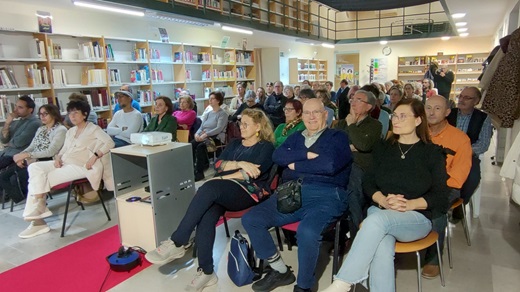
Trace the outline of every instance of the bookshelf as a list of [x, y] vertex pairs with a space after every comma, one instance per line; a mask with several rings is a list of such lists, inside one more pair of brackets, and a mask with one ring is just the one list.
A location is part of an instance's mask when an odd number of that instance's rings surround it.
[[327, 81], [327, 77], [328, 63], [326, 60], [310, 59], [294, 58], [289, 58], [289, 84], [297, 84], [303, 82], [304, 80], [308, 80], [312, 82], [318, 82], [322, 83]]
[[483, 53], [465, 53], [445, 55], [407, 56], [409, 57], [398, 57], [398, 80], [405, 82], [421, 82], [425, 73], [428, 69], [431, 61], [437, 61], [439, 65], [447, 65], [448, 69], [454, 73], [454, 81], [452, 85], [452, 91], [449, 98], [455, 98], [466, 86], [478, 86], [479, 82], [477, 79], [482, 72], [482, 62], [486, 59], [489, 54], [487, 51]]
[[172, 98], [177, 96], [182, 89], [188, 89], [198, 104], [199, 114], [207, 104], [209, 92], [217, 89], [225, 92], [227, 98], [235, 96], [237, 82], [255, 83], [254, 51], [250, 50], [178, 43], [164, 43], [156, 41], [97, 36], [81, 36], [54, 34], [50, 35], [18, 31], [0, 31], [0, 96], [4, 96], [2, 106], [4, 110], [0, 114], [0, 123], [5, 117], [5, 113], [10, 112], [17, 97], [24, 94], [30, 94], [35, 98], [46, 98], [48, 103], [57, 104], [63, 112], [68, 100], [68, 96], [73, 92], [81, 92], [87, 95], [94, 111], [102, 118], [108, 119], [112, 118], [113, 94], [123, 84], [129, 84], [138, 98], [143, 112], [154, 113], [153, 102], [158, 95], [164, 95]]

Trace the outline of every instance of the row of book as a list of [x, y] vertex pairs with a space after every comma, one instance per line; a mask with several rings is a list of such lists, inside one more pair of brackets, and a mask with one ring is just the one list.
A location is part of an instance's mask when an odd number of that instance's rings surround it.
[[237, 67], [236, 70], [236, 78], [239, 79], [244, 79], [248, 78], [247, 74], [247, 70], [246, 67]]
[[104, 47], [100, 45], [97, 41], [93, 41], [91, 42], [87, 42], [80, 44], [78, 44], [79, 50], [78, 48], [78, 53], [79, 59], [88, 60], [100, 60], [102, 61], [104, 57]]
[[160, 95], [158, 92], [149, 90], [138, 90], [136, 93], [138, 100], [141, 106], [153, 105], [152, 104], [156, 97]]
[[50, 57], [50, 59], [62, 59], [62, 49], [60, 44], [56, 43], [53, 42], [49, 37], [47, 46], [48, 50], [48, 54]]
[[147, 50], [144, 48], [135, 48], [131, 53], [131, 57], [133, 61], [136, 61], [147, 60], [148, 58]]
[[5, 89], [17, 88], [19, 87], [12, 67], [1, 67], [0, 70], [0, 88]]
[[109, 78], [110, 84], [121, 84], [121, 78], [119, 69], [113, 69], [109, 68]]
[[141, 66], [139, 70], [132, 70], [130, 73], [130, 82], [133, 83], [146, 83], [150, 82], [150, 77], [149, 70], [148, 66]]
[[253, 54], [250, 52], [238, 52], [236, 55], [236, 61], [239, 63], [243, 63], [250, 64], [254, 63]]
[[106, 71], [105, 69], [89, 69], [87, 72], [87, 84], [90, 85], [105, 85], [107, 84], [107, 80]]
[[92, 89], [79, 91], [87, 97], [89, 105], [90, 105], [92, 110], [100, 110], [105, 109], [109, 107], [109, 100], [107, 92], [107, 90], [102, 88], [100, 89]]
[[152, 82], [164, 82], [164, 80], [163, 71], [159, 69], [151, 69], [151, 78]]
[[205, 52], [194, 53], [189, 51], [185, 51], [184, 53], [186, 62], [191, 63], [209, 63], [211, 62], [211, 58], [209, 53]]
[[45, 46], [44, 41], [39, 40], [38, 38], [34, 38], [33, 40], [33, 44], [29, 46], [31, 58], [46, 58], [45, 51]]
[[42, 66], [38, 67], [38, 64], [34, 63], [35, 64], [30, 64], [25, 66], [25, 72], [28, 84], [28, 87], [42, 87], [49, 86], [50, 82], [49, 81], [48, 71], [46, 67]]
[[215, 69], [213, 69], [213, 80], [227, 80], [234, 79], [235, 77], [233, 73], [234, 72], [230, 70], [228, 71], [222, 71]]
[[55, 86], [66, 86], [68, 83], [66, 76], [66, 73], [64, 69], [52, 69], [52, 79]]

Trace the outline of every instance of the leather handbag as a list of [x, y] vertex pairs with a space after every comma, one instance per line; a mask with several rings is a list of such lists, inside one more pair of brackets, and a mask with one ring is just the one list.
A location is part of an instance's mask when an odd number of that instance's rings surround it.
[[277, 194], [277, 210], [281, 213], [287, 214], [288, 213], [292, 213], [296, 211], [300, 208], [302, 204], [301, 193], [301, 189], [302, 179], [288, 181], [279, 186], [276, 190]]

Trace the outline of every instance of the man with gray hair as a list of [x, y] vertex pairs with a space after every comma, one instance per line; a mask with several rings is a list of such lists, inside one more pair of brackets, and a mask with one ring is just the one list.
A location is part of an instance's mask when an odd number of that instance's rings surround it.
[[[359, 226], [364, 217], [363, 212], [364, 208], [367, 203], [363, 194], [362, 185], [362, 178], [365, 171], [369, 168], [372, 163], [372, 151], [377, 142], [381, 140], [382, 124], [377, 120], [371, 117], [370, 113], [376, 105], [376, 96], [371, 92], [359, 89], [350, 100], [350, 112], [345, 119], [339, 120], [335, 128], [343, 130], [348, 134], [350, 143], [350, 148], [353, 154], [354, 161], [350, 176], [348, 188], [352, 193], [349, 200], [349, 209], [352, 222], [355, 227]], [[351, 230], [351, 237], [354, 236], [357, 230]]]

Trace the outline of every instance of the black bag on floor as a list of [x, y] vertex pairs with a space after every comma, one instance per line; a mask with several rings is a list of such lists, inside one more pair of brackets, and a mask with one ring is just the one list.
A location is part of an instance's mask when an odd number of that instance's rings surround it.
[[256, 273], [252, 270], [255, 265], [255, 261], [252, 250], [246, 238], [242, 236], [238, 230], [236, 230], [234, 235], [231, 240], [230, 246], [230, 250], [228, 254], [228, 263], [227, 268], [228, 274], [231, 280], [238, 286], [242, 286], [247, 285], [252, 283]]

